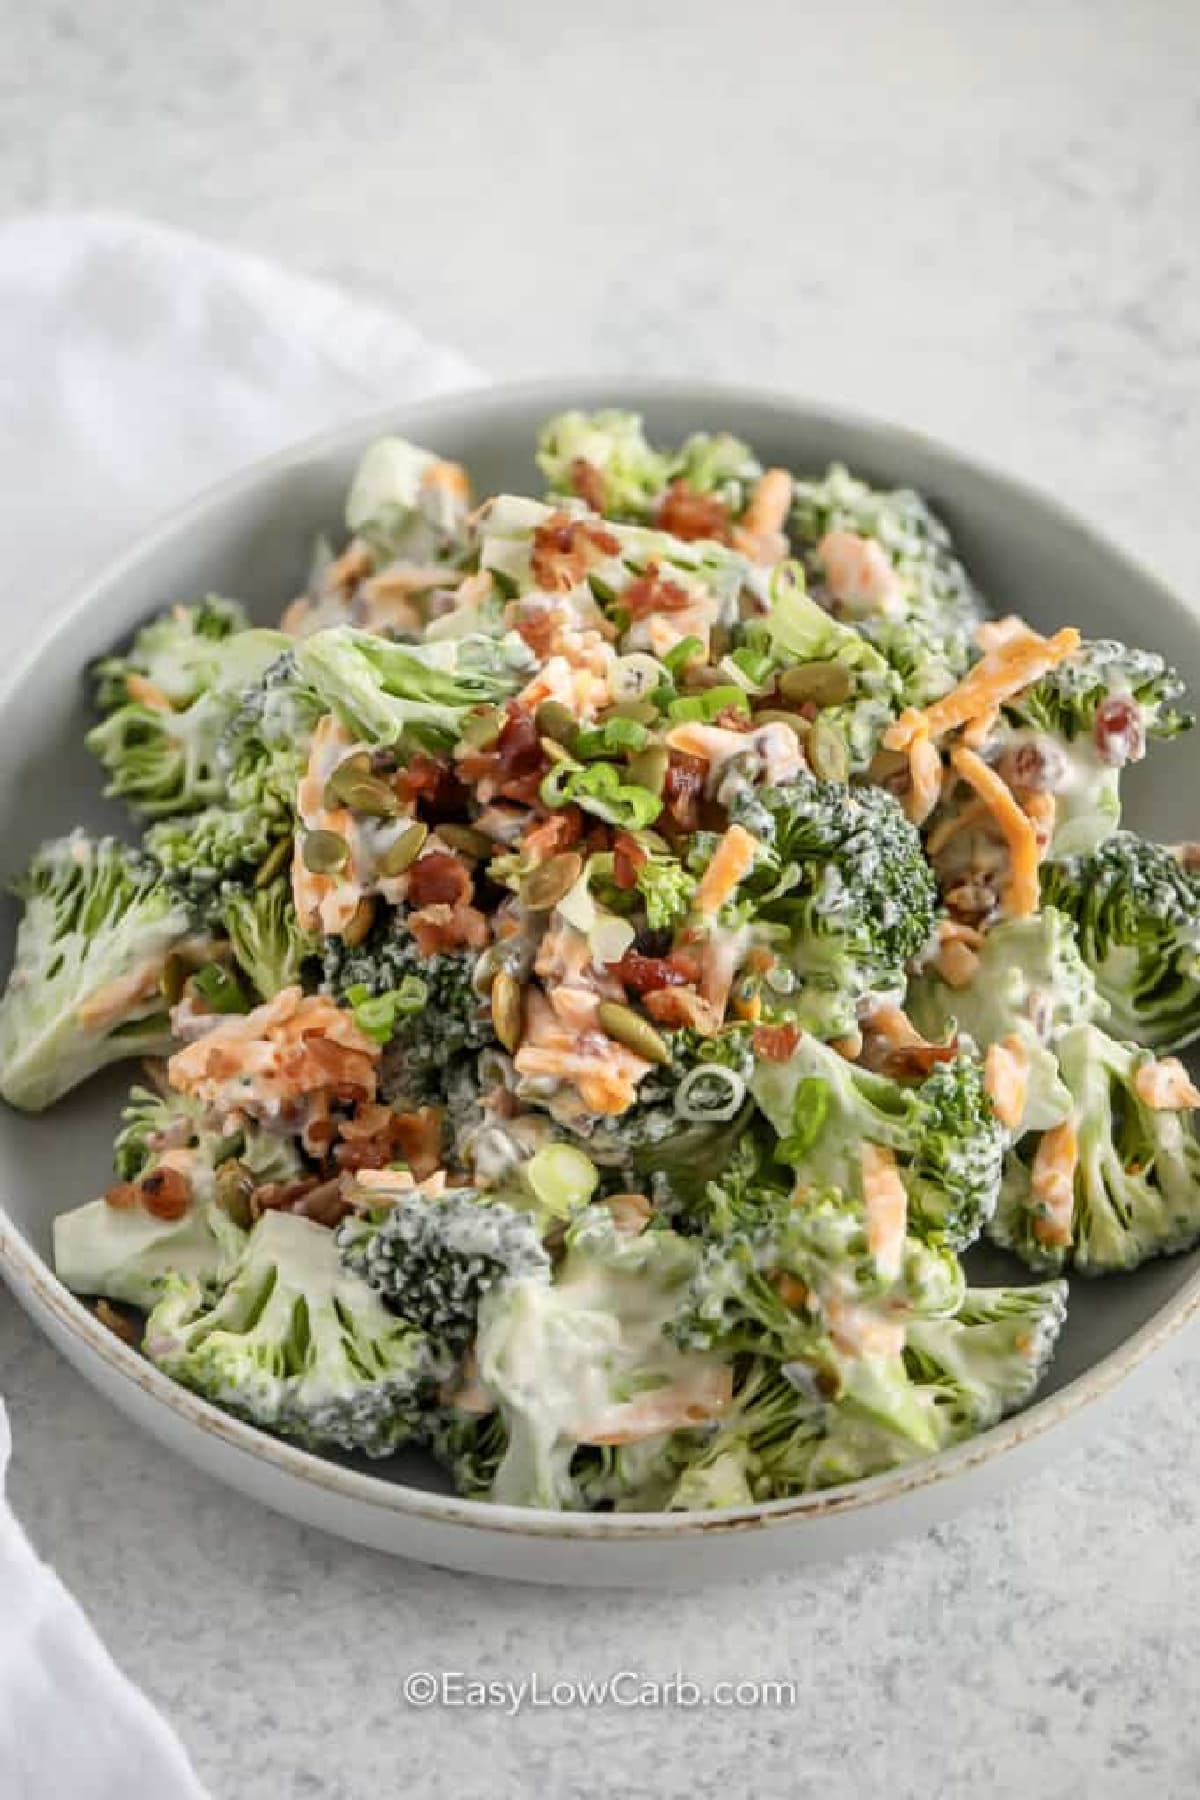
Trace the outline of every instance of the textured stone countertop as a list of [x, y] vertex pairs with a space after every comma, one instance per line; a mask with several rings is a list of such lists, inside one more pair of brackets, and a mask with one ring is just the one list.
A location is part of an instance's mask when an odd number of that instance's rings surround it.
[[[390, 303], [500, 377], [576, 369], [676, 371], [767, 383], [909, 422], [1028, 476], [1090, 515], [1186, 593], [1194, 585], [1200, 455], [1199, 12], [1191, 0], [877, 3], [601, 5], [274, 0], [184, 7], [159, 0], [8, 0], [0, 65], [0, 207], [117, 206], [227, 238]], [[384, 1560], [273, 1517], [157, 1450], [83, 1384], [0, 1294], [0, 1377], [15, 1428], [14, 1504], [131, 1673], [170, 1714], [219, 1800], [540, 1794], [909, 1796], [1174, 1797], [1199, 1789], [1200, 1349], [1193, 1334], [1094, 1443], [958, 1524], [840, 1567], [685, 1595], [586, 1595], [515, 1588]], [[683, 1672], [698, 1681], [794, 1677], [802, 1695], [794, 1710], [414, 1712], [397, 1697], [402, 1673], [427, 1667], [504, 1678]]]

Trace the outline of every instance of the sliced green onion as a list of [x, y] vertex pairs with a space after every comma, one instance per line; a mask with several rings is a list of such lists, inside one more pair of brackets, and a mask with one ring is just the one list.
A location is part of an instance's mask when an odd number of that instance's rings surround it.
[[598, 1184], [599, 1176], [594, 1164], [583, 1152], [568, 1145], [554, 1144], [539, 1150], [527, 1165], [524, 1172], [528, 1185], [539, 1202], [553, 1217], [566, 1218], [589, 1201]]

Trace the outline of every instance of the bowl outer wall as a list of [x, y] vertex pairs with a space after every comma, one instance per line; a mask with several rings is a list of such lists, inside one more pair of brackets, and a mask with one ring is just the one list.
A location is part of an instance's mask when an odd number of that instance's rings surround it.
[[[79, 671], [170, 599], [210, 590], [238, 593], [266, 621], [300, 588], [314, 535], [339, 531], [341, 499], [363, 445], [391, 429], [469, 463], [478, 491], [538, 491], [531, 449], [540, 419], [565, 406], [629, 405], [645, 413], [652, 435], [669, 442], [697, 429], [733, 429], [765, 457], [816, 472], [836, 458], [879, 482], [916, 486], [949, 521], [967, 563], [996, 611], [1019, 610], [1044, 627], [1075, 621], [1091, 636], [1125, 636], [1163, 650], [1200, 693], [1200, 623], [1171, 595], [1079, 521], [1026, 487], [912, 433], [776, 397], [690, 383], [585, 380], [490, 390], [387, 412], [308, 442], [234, 476], [158, 526], [76, 597], [0, 696], [2, 872], [11, 877], [42, 837], [81, 821], [93, 829], [120, 817], [97, 799], [98, 779], [81, 746], [86, 720]], [[1042, 1457], [1092, 1420], [1098, 1402], [1194, 1311], [1200, 1299], [1198, 1253], [1161, 1263], [1114, 1284], [1074, 1284], [1071, 1326], [1043, 1400], [970, 1444], [863, 1484], [742, 1512], [699, 1516], [543, 1514], [484, 1506], [307, 1455], [232, 1420], [168, 1381], [113, 1337], [53, 1277], [46, 1264], [51, 1216], [97, 1191], [124, 1077], [119, 1073], [91, 1084], [48, 1117], [0, 1119], [0, 1272], [55, 1343], [86, 1376], [155, 1435], [231, 1485], [307, 1522], [398, 1554], [499, 1575], [587, 1584], [684, 1582], [835, 1556], [933, 1521]], [[1184, 741], [1135, 772], [1132, 817], [1145, 832], [1167, 839], [1189, 835], [1191, 752]], [[998, 1264], [993, 1279], [1014, 1278], [1010, 1265]]]

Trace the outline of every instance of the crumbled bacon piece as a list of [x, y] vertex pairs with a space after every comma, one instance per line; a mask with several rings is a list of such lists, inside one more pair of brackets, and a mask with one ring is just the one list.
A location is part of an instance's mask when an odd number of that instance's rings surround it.
[[488, 927], [484, 915], [473, 906], [435, 903], [410, 914], [407, 923], [423, 955], [430, 955], [460, 947], [482, 949], [488, 941]]
[[619, 555], [620, 545], [615, 536], [601, 524], [587, 519], [572, 519], [564, 512], [555, 512], [532, 534], [531, 569], [537, 586], [547, 591], [568, 592], [584, 580], [590, 567], [603, 558]]
[[655, 1021], [670, 1028], [691, 1028], [702, 1036], [713, 1036], [720, 1028], [723, 1015], [691, 986], [659, 987], [646, 994], [643, 1001], [646, 1010]]
[[600, 470], [586, 458], [576, 457], [569, 466], [569, 479], [572, 490], [596, 513], [604, 513], [606, 496], [603, 477]]
[[694, 598], [681, 584], [661, 574], [657, 562], [648, 564], [647, 571], [629, 584], [620, 595], [620, 605], [634, 620], [686, 610], [694, 604]]
[[614, 842], [614, 883], [621, 891], [630, 891], [636, 887], [639, 870], [649, 861], [649, 853], [627, 832], [617, 831]]
[[[343, 1140], [333, 1152], [334, 1161], [344, 1172], [383, 1168], [396, 1161], [406, 1161], [417, 1181], [425, 1179], [441, 1166], [442, 1118], [438, 1109], [427, 1106], [412, 1112], [397, 1113], [375, 1108], [364, 1121], [347, 1120], [341, 1125]], [[369, 1132], [361, 1128], [363, 1124], [374, 1127]]]
[[760, 1025], [754, 1029], [752, 1044], [754, 1054], [765, 1061], [782, 1063], [789, 1061], [801, 1039], [802, 1031], [793, 1021], [776, 1024]]
[[439, 904], [453, 907], [469, 902], [473, 889], [472, 876], [460, 857], [449, 851], [435, 850], [420, 857], [409, 871], [407, 885], [408, 901], [415, 907], [420, 908]]
[[578, 807], [570, 806], [534, 824], [520, 839], [522, 853], [540, 861], [572, 848], [579, 840], [582, 832], [583, 816]]
[[700, 827], [700, 804], [706, 784], [708, 765], [704, 759], [685, 752], [671, 751], [663, 787], [663, 799], [666, 810], [683, 832], [695, 832]]
[[665, 958], [647, 956], [630, 949], [616, 962], [608, 965], [609, 970], [632, 993], [643, 995], [667, 988], [693, 985], [699, 980], [700, 971], [697, 959], [684, 952], [675, 952]]
[[728, 542], [730, 537], [730, 516], [728, 506], [718, 498], [695, 493], [682, 478], [672, 482], [657, 508], [656, 523], [660, 528], [685, 541], [706, 540]]

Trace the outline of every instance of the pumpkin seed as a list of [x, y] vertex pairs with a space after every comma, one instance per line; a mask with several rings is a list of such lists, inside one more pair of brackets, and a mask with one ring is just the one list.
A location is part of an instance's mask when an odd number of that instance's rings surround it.
[[302, 860], [311, 873], [322, 874], [333, 873], [343, 868], [348, 860], [350, 852], [346, 839], [336, 832], [325, 830], [307, 831], [302, 841]]
[[670, 1063], [670, 1052], [664, 1040], [651, 1024], [627, 1006], [613, 1002], [602, 1002], [598, 1009], [598, 1021], [603, 1031], [611, 1038], [650, 1062], [666, 1065]]
[[256, 888], [263, 888], [270, 884], [286, 867], [292, 852], [292, 841], [290, 837], [282, 839], [273, 847], [257, 870], [254, 883]]
[[493, 841], [484, 833], [466, 825], [450, 823], [437, 825], [438, 835], [454, 849], [476, 860], [489, 859], [494, 848]]
[[572, 850], [553, 856], [526, 875], [520, 884], [519, 895], [524, 906], [536, 911], [550, 910], [566, 895], [579, 879], [583, 869], [583, 861], [580, 855]]
[[511, 972], [502, 969], [497, 975], [492, 987], [491, 1000], [492, 1018], [497, 1037], [504, 1048], [511, 1053], [515, 1052], [521, 1040], [523, 1025], [523, 992], [520, 984]]
[[505, 714], [500, 708], [490, 707], [471, 713], [464, 721], [460, 729], [460, 738], [463, 743], [476, 750], [483, 750], [492, 746], [497, 740], [504, 724]]
[[400, 811], [400, 802], [394, 790], [387, 782], [372, 774], [353, 773], [343, 778], [340, 769], [331, 778], [323, 796], [326, 807], [332, 809], [343, 805], [364, 816], [379, 817], [396, 816]]
[[361, 945], [374, 923], [376, 907], [374, 897], [367, 895], [360, 900], [342, 935], [345, 946], [352, 949]]
[[630, 782], [647, 790], [656, 796], [662, 796], [669, 764], [669, 752], [664, 745], [650, 745], [630, 759], [628, 773]]
[[847, 701], [856, 690], [852, 672], [843, 665], [834, 661], [816, 661], [811, 663], [790, 668], [781, 673], [778, 683], [780, 693], [787, 699], [793, 701], [809, 701], [818, 706], [836, 705]]
[[394, 878], [408, 870], [418, 857], [428, 836], [428, 827], [419, 820], [407, 827], [379, 857], [377, 865], [378, 873], [386, 878]]
[[658, 708], [652, 700], [638, 699], [618, 702], [605, 717], [624, 719], [645, 725], [652, 725], [659, 717]]
[[806, 753], [812, 771], [819, 779], [831, 781], [846, 781], [849, 771], [849, 757], [845, 742], [840, 732], [827, 719], [819, 718], [813, 722], [806, 744]]
[[247, 1229], [251, 1223], [250, 1197], [254, 1189], [253, 1177], [240, 1161], [230, 1160], [220, 1165], [215, 1174], [215, 1201], [234, 1223]]
[[564, 703], [548, 699], [539, 705], [535, 714], [535, 722], [540, 735], [565, 745], [570, 743], [574, 737], [578, 726], [577, 718]]
[[572, 762], [573, 758], [568, 750], [557, 740], [549, 737], [543, 736], [540, 740], [542, 750], [550, 762], [555, 765]]
[[349, 803], [344, 786], [358, 778], [371, 776], [370, 755], [365, 752], [357, 752], [338, 764], [327, 779], [322, 797], [322, 803], [329, 811]]
[[811, 722], [799, 715], [779, 709], [767, 709], [754, 714], [755, 725], [777, 722], [788, 726], [801, 744], [805, 741], [811, 728]]

